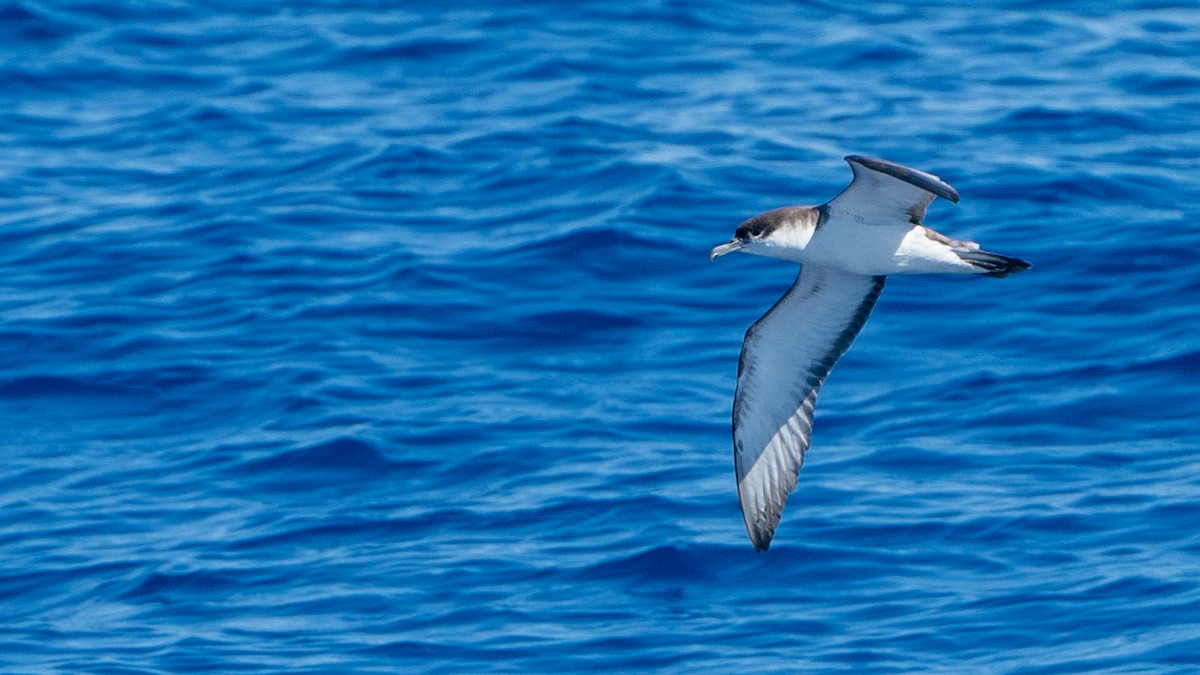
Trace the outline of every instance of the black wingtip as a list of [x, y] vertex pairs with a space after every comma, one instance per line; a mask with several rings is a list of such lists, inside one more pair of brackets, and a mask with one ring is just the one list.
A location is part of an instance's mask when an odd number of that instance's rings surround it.
[[769, 532], [759, 531], [749, 531], [749, 538], [754, 548], [757, 553], [764, 553], [769, 549], [773, 536], [773, 531]]
[[893, 162], [876, 157], [863, 155], [849, 155], [844, 158], [848, 163], [860, 165], [869, 169], [889, 175], [920, 188], [954, 203], [959, 203], [959, 195], [954, 188], [936, 176]]
[[983, 271], [982, 275], [993, 278], [1003, 278], [1016, 273], [1030, 269], [1033, 265], [1026, 261], [1016, 258], [979, 250], [975, 251], [956, 252], [958, 256]]

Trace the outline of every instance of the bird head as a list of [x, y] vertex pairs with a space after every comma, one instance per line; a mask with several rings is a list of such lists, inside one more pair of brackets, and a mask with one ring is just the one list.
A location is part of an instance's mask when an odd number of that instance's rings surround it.
[[791, 260], [797, 260], [811, 238], [820, 217], [819, 209], [808, 207], [783, 207], [760, 214], [741, 223], [736, 230], [733, 239], [727, 243], [714, 247], [710, 254], [710, 261], [734, 251], [740, 251], [751, 254]]

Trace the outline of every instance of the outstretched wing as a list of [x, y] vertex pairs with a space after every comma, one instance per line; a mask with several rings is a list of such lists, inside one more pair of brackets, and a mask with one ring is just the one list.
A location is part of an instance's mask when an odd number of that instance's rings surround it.
[[852, 168], [854, 177], [850, 185], [825, 205], [832, 219], [842, 219], [874, 225], [899, 225], [907, 228], [920, 223], [929, 205], [937, 195], [956, 203], [959, 199], [958, 193], [949, 185], [933, 175], [878, 158], [852, 155], [845, 158]]
[[884, 285], [886, 277], [858, 275], [823, 267], [805, 265], [791, 288], [773, 307], [747, 330], [741, 353], [733, 415], [733, 432], [738, 493], [747, 530], [755, 549], [767, 550], [789, 493], [794, 489], [805, 452], [809, 446], [815, 400], [822, 382], [862, 328]]

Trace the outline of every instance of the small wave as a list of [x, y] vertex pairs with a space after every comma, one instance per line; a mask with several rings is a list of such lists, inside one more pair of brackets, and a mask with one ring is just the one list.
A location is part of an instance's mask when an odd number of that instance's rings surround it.
[[39, 13], [26, 5], [30, 4], [16, 1], [0, 3], [0, 40], [5, 41], [11, 49], [14, 42], [26, 41], [42, 43], [62, 40], [84, 30], [79, 24], [65, 20], [60, 13], [52, 17], [47, 13]]
[[244, 478], [255, 484], [282, 490], [336, 488], [351, 480], [356, 482], [381, 480], [400, 472], [420, 471], [432, 465], [421, 461], [390, 461], [373, 445], [355, 438], [341, 438], [299, 449], [272, 453], [265, 457], [241, 463], [223, 470], [234, 478]]
[[150, 573], [134, 587], [121, 596], [128, 599], [158, 598], [164, 601], [186, 601], [195, 596], [207, 596], [214, 593], [219, 594], [242, 587], [249, 581], [247, 577], [256, 575], [243, 570], [223, 572], [203, 570], [181, 573]]
[[551, 348], [556, 345], [592, 343], [599, 339], [623, 338], [630, 331], [641, 326], [642, 322], [634, 317], [587, 310], [561, 310], [518, 317], [506, 322], [501, 329], [506, 337], [529, 342], [543, 348]]
[[1002, 118], [982, 126], [980, 130], [993, 133], [1016, 134], [1048, 133], [1103, 137], [1108, 137], [1114, 132], [1152, 132], [1155, 128], [1151, 121], [1142, 116], [1117, 111], [1065, 109], [1036, 106], [1017, 109], [1008, 113]]
[[737, 566], [737, 558], [742, 557], [741, 565], [745, 565], [745, 559], [728, 547], [685, 548], [672, 545], [661, 545], [641, 551], [633, 555], [592, 565], [576, 573], [581, 578], [607, 581], [618, 580], [627, 583], [675, 583], [696, 582], [707, 583], [721, 577], [727, 576], [730, 570]]
[[851, 50], [839, 62], [840, 67], [846, 68], [861, 67], [877, 67], [894, 65], [918, 59], [920, 55], [914, 50], [896, 45], [884, 45]]
[[306, 472], [354, 472], [387, 470], [390, 464], [375, 447], [365, 442], [351, 438], [342, 438], [309, 447], [277, 454], [245, 464], [242, 469], [251, 472], [291, 471]]

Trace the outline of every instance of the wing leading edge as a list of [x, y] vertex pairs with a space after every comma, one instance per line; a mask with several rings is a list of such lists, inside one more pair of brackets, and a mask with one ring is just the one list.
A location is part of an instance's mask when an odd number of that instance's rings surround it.
[[899, 225], [907, 228], [921, 223], [929, 204], [938, 196], [955, 203], [959, 202], [959, 196], [955, 189], [934, 175], [878, 158], [856, 155], [845, 157], [854, 174], [853, 182], [826, 204], [832, 215], [852, 221], [875, 225]]

